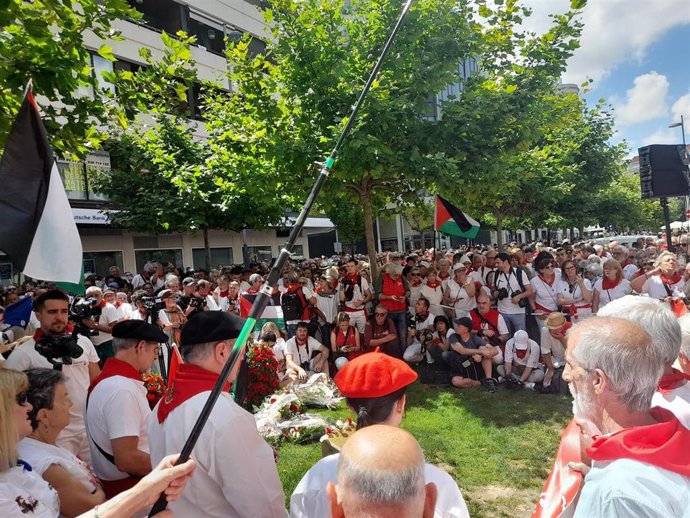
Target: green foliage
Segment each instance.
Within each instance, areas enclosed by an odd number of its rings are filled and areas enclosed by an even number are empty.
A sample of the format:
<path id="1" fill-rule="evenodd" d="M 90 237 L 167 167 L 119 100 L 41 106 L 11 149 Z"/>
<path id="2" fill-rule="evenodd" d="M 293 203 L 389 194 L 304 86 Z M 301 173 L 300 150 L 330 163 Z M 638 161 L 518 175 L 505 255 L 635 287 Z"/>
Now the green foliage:
<path id="1" fill-rule="evenodd" d="M 347 243 L 355 243 L 361 240 L 364 236 L 364 216 L 361 206 L 347 194 L 342 194 L 331 199 L 329 203 L 325 204 L 325 214 L 333 223 L 338 230 L 338 236 L 340 241 Z"/>
<path id="2" fill-rule="evenodd" d="M 97 81 L 92 72 L 90 54 L 83 44 L 84 33 L 90 32 L 105 40 L 119 37 L 112 24 L 115 19 L 138 18 L 139 14 L 130 9 L 125 0 L 82 0 L 78 4 L 70 2 L 6 0 L 0 10 L 0 119 L 0 150 L 4 145 L 11 124 L 22 101 L 23 91 L 30 78 L 33 82 L 33 89 L 41 105 L 48 134 L 55 152 L 64 157 L 81 156 L 91 149 L 97 148 L 102 136 L 94 126 L 105 123 L 109 112 L 99 98 L 86 93 L 98 91 Z M 107 59 L 112 59 L 112 50 L 105 44 L 97 52 Z"/>

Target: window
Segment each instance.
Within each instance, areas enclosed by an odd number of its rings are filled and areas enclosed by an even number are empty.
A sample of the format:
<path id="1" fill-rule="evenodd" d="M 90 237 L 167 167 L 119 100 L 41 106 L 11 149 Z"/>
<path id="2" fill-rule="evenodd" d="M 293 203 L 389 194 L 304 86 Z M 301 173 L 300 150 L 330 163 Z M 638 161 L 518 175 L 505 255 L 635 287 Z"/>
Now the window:
<path id="1" fill-rule="evenodd" d="M 184 6 L 181 5 L 171 0 L 128 0 L 129 6 L 143 14 L 143 20 L 136 22 L 158 32 L 164 31 L 170 35 L 174 35 L 179 31 L 184 29 L 182 21 Z"/>
<path id="2" fill-rule="evenodd" d="M 270 261 L 272 258 L 272 250 L 271 246 L 248 246 L 248 254 L 250 262 L 257 262 Z"/>
<path id="3" fill-rule="evenodd" d="M 214 248 L 213 246 L 210 250 L 211 254 L 211 267 L 216 268 L 219 266 L 226 266 L 234 264 L 233 251 L 231 247 L 220 247 Z M 193 265 L 195 269 L 206 268 L 205 252 L 205 248 L 192 248 L 193 258 Z"/>
<path id="4" fill-rule="evenodd" d="M 183 267 L 182 249 L 156 249 L 154 250 L 135 250 L 135 259 L 137 272 L 142 271 L 145 263 L 150 261 L 153 262 L 159 262 L 165 266 L 169 262 L 178 267 Z"/>
<path id="5" fill-rule="evenodd" d="M 124 270 L 123 255 L 121 251 L 107 251 L 103 252 L 83 252 L 83 263 L 84 273 L 94 273 L 103 276 L 107 275 L 110 267 L 117 266 L 124 275 Z"/>

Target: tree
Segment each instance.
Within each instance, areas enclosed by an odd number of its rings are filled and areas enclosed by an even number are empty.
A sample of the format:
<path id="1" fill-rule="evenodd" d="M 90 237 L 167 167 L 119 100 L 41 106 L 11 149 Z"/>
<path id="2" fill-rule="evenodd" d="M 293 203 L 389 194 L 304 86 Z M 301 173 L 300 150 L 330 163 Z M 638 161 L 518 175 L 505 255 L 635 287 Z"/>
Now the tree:
<path id="1" fill-rule="evenodd" d="M 434 226 L 434 201 L 429 201 L 423 197 L 419 197 L 416 203 L 406 206 L 402 210 L 402 215 L 412 229 L 421 234 L 421 249 L 424 250 L 426 245 L 425 234 L 426 230 L 432 230 Z"/>
<path id="2" fill-rule="evenodd" d="M 279 175 L 293 178 L 299 199 L 303 199 L 314 178 L 306 172 L 311 161 L 322 158 L 334 143 L 389 32 L 400 11 L 400 2 L 393 0 L 307 0 L 303 2 L 276 0 L 265 14 L 274 32 L 268 47 L 269 59 L 254 59 L 230 49 L 229 58 L 236 92 L 246 98 L 246 109 L 267 120 L 265 140 L 268 155 L 274 158 Z M 429 97 L 455 81 L 459 62 L 474 52 L 470 24 L 471 12 L 466 3 L 453 0 L 421 0 L 414 4 L 388 59 L 370 93 L 324 189 L 323 198 L 330 199 L 346 194 L 356 199 L 363 209 L 366 241 L 374 276 L 376 264 L 373 224 L 376 211 L 390 202 L 403 203 L 410 200 L 436 176 L 444 173 L 449 165 L 430 138 L 429 123 L 420 117 Z"/>
<path id="3" fill-rule="evenodd" d="M 514 29 L 530 12 L 516 1 L 496 2 L 492 9 L 480 0 L 478 12 L 486 23 L 478 28 L 482 36 L 481 57 L 482 73 L 466 80 L 460 101 L 444 105 L 444 124 L 438 127 L 437 139 L 445 143 L 449 154 L 457 167 L 455 175 L 445 179 L 440 188 L 463 209 L 478 217 L 488 213 L 494 217 L 501 246 L 503 224 L 508 219 L 545 219 L 554 199 L 568 195 L 572 185 L 566 180 L 578 168 L 571 157 L 577 141 L 560 138 L 558 129 L 577 119 L 580 103 L 575 96 L 562 94 L 556 87 L 567 60 L 577 48 L 581 25 L 577 18 L 577 10 L 583 6 L 584 2 L 572 2 L 573 11 L 554 17 L 552 27 L 543 35 L 519 33 Z"/>
<path id="4" fill-rule="evenodd" d="M 92 71 L 90 52 L 83 44 L 83 33 L 90 32 L 103 39 L 116 39 L 119 35 L 112 25 L 115 20 L 127 18 L 137 19 L 140 15 L 130 8 L 126 0 L 82 0 L 78 3 L 66 2 L 28 2 L 17 0 L 0 0 L 0 113 L 0 151 L 4 146 L 11 124 L 22 101 L 24 89 L 29 79 L 33 81 L 33 91 L 39 98 L 48 135 L 55 152 L 62 156 L 79 156 L 98 146 L 102 136 L 95 127 L 108 119 L 108 110 L 98 95 L 87 95 L 85 90 L 92 94 L 98 90 L 98 82 Z M 98 54 L 107 59 L 114 60 L 111 49 L 105 44 L 98 49 Z"/>
<path id="5" fill-rule="evenodd" d="M 269 160 L 262 158 L 261 149 L 254 146 L 252 129 L 260 133 L 254 118 L 243 116 L 240 107 L 241 97 L 230 95 L 211 84 L 204 84 L 202 112 L 206 119 L 206 138 L 199 138 L 197 124 L 190 120 L 192 114 L 187 99 L 188 90 L 198 82 L 189 46 L 194 40 L 181 33 L 174 39 L 164 33 L 161 37 L 166 48 L 162 59 L 154 61 L 148 51 L 142 51 L 142 57 L 148 61 L 148 67 L 136 73 L 122 72 L 109 74 L 106 78 L 117 85 L 118 103 L 122 110 L 119 119 L 128 129 L 116 131 L 109 144 L 114 166 L 113 171 L 102 176 L 98 184 L 99 190 L 111 198 L 114 210 L 108 212 L 114 224 L 127 228 L 156 233 L 200 230 L 204 237 L 207 266 L 211 266 L 208 229 L 239 231 L 246 227 L 258 229 L 281 222 L 285 217 L 280 184 L 273 174 Z M 209 108 L 223 103 L 228 104 L 235 115 L 231 121 L 223 120 L 224 111 L 218 116 Z"/>
<path id="6" fill-rule="evenodd" d="M 343 195 L 334 198 L 328 203 L 320 203 L 325 206 L 325 214 L 333 223 L 338 230 L 338 238 L 341 242 L 350 243 L 354 246 L 359 241 L 364 237 L 364 217 L 362 209 L 351 196 Z"/>

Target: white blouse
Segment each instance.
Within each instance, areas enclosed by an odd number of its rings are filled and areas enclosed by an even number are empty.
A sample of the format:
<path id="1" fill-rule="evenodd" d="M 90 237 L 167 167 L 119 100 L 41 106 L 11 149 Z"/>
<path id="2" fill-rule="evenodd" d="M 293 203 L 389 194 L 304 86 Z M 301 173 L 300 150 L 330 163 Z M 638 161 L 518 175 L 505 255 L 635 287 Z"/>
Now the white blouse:
<path id="1" fill-rule="evenodd" d="M 57 492 L 31 468 L 20 465 L 12 468 L 7 471 L 0 473 L 0 517 L 5 518 L 59 518 L 59 498 Z"/>

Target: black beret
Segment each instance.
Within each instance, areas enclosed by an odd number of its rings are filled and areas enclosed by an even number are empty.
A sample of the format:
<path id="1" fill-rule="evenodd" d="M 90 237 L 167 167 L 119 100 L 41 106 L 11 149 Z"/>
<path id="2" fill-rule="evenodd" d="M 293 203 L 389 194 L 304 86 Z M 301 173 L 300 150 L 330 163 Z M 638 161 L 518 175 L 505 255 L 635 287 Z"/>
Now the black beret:
<path id="1" fill-rule="evenodd" d="M 112 330 L 112 336 L 115 338 L 144 340 L 158 343 L 167 342 L 168 338 L 166 334 L 157 326 L 141 320 L 126 320 L 115 325 Z"/>
<path id="2" fill-rule="evenodd" d="M 188 321 L 182 328 L 180 341 L 182 347 L 211 342 L 219 342 L 224 340 L 237 338 L 246 320 L 233 314 L 221 311 L 204 311 L 193 314 Z"/>

